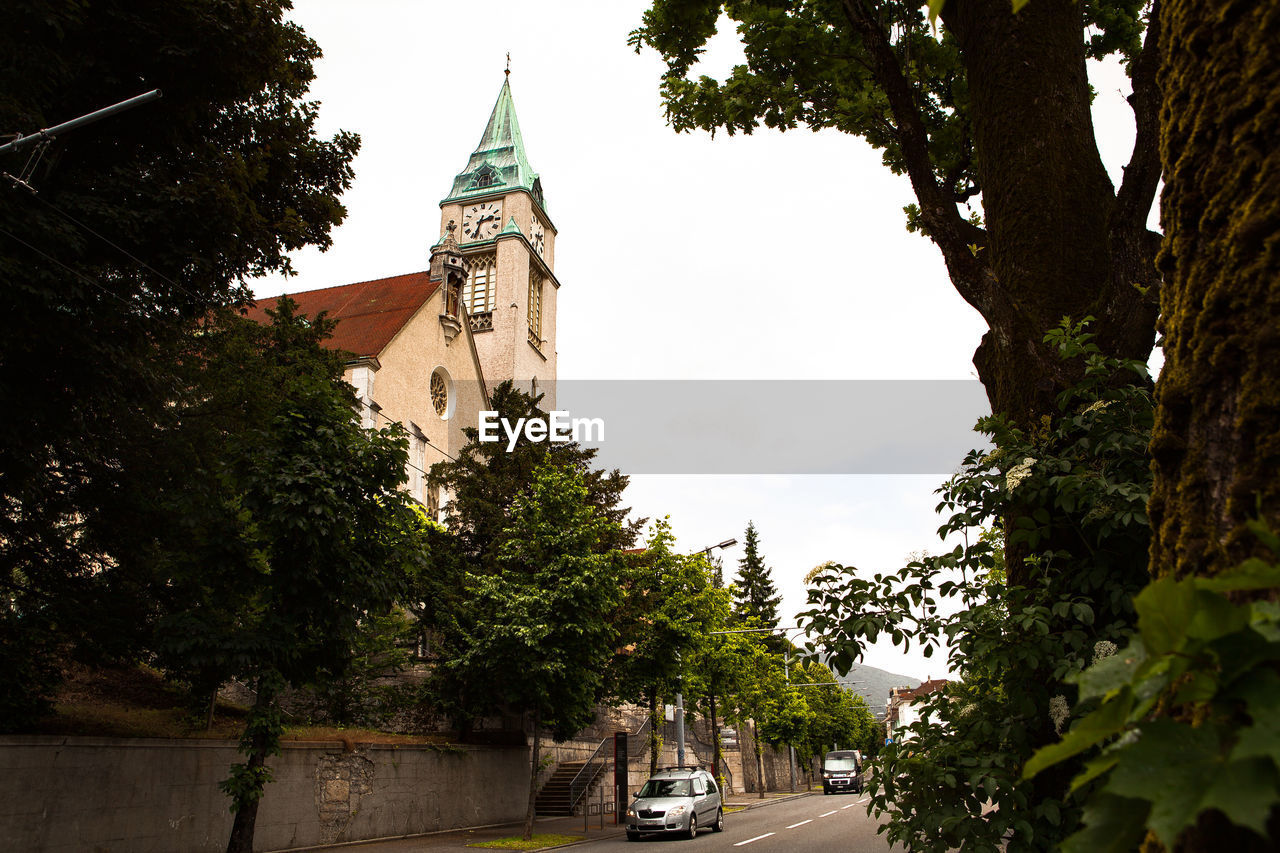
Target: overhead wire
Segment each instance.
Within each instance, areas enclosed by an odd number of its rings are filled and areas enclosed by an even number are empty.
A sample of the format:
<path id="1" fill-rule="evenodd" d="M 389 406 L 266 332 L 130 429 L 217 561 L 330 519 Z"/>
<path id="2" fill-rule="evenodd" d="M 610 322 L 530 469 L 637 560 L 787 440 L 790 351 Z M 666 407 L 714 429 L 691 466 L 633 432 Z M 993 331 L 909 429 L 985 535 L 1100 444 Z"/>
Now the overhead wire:
<path id="1" fill-rule="evenodd" d="M 144 269 L 152 273 L 197 303 L 201 301 L 194 293 L 172 278 L 99 232 L 46 199 L 32 188 L 27 187 L 33 197 L 39 202 L 70 222 L 119 252 Z"/>
<path id="2" fill-rule="evenodd" d="M 105 294 L 120 301 L 132 310 L 133 306 L 130 302 L 112 291 L 100 282 L 77 270 L 62 261 L 14 234 L 0 227 L 0 233 L 25 246 L 32 251 L 90 285 L 100 290 Z"/>

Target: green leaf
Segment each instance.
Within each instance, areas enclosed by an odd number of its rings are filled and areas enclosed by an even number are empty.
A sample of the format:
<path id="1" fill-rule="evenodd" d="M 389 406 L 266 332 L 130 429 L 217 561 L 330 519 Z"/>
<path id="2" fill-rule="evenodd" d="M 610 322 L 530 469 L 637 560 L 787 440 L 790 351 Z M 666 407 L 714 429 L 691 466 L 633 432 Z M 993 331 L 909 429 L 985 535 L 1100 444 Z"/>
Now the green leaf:
<path id="1" fill-rule="evenodd" d="M 1274 643 L 1280 642 L 1280 602 L 1270 601 L 1256 601 L 1251 604 L 1251 628 L 1267 640 Z"/>
<path id="2" fill-rule="evenodd" d="M 928 5 L 928 17 L 931 24 L 935 26 L 938 17 L 942 9 L 945 4 L 946 0 L 929 0 Z"/>
<path id="3" fill-rule="evenodd" d="M 1152 805 L 1147 825 L 1166 846 L 1171 848 L 1175 838 L 1182 829 L 1193 823 L 1211 783 L 1223 769 L 1223 757 L 1220 752 L 1218 733 L 1208 726 L 1194 727 L 1167 719 L 1160 719 L 1143 726 L 1137 742 L 1125 748 L 1105 788 L 1108 793 L 1150 800 Z"/>
<path id="4" fill-rule="evenodd" d="M 1235 692 L 1245 701 L 1246 708 L 1253 724 L 1241 730 L 1237 741 L 1229 756 L 1235 761 L 1251 757 L 1268 757 L 1280 767 L 1280 675 L 1271 670 L 1262 670 Z"/>
<path id="5" fill-rule="evenodd" d="M 1217 809 L 1225 813 L 1232 822 L 1249 828 L 1266 837 L 1267 820 L 1273 806 L 1280 797 L 1280 776 L 1271 760 L 1259 756 L 1229 763 L 1219 771 L 1200 803 L 1200 810 Z"/>
<path id="6" fill-rule="evenodd" d="M 1012 0 L 1012 11 L 1016 14 L 1031 1 L 1029 0 Z"/>
<path id="7" fill-rule="evenodd" d="M 1201 639 L 1212 640 L 1243 629 L 1248 623 L 1248 615 L 1245 608 L 1234 605 L 1223 596 L 1213 592 L 1197 589 L 1194 595 L 1194 610 L 1191 622 L 1187 630 L 1189 636 Z"/>
<path id="8" fill-rule="evenodd" d="M 1166 577 L 1152 582 L 1135 597 L 1134 606 L 1138 613 L 1139 629 L 1147 649 L 1153 655 L 1160 655 L 1179 649 L 1185 640 L 1188 628 L 1194 615 L 1194 589 L 1191 581 L 1179 581 Z"/>
<path id="9" fill-rule="evenodd" d="M 1074 792 L 1113 768 L 1120 758 L 1120 753 L 1117 749 L 1088 760 L 1085 765 L 1085 769 L 1072 780 L 1069 792 Z"/>
<path id="10" fill-rule="evenodd" d="M 1082 699 L 1104 696 L 1130 683 L 1135 671 L 1146 658 L 1146 652 L 1140 638 L 1135 637 L 1128 646 L 1117 653 L 1099 661 L 1074 677 Z"/>
<path id="11" fill-rule="evenodd" d="M 1085 807 L 1082 818 L 1083 828 L 1065 840 L 1061 848 L 1064 853 L 1130 853 L 1138 847 L 1145 834 L 1145 820 L 1150 807 L 1148 803 L 1142 800 L 1102 793 L 1090 799 Z"/>
<path id="12" fill-rule="evenodd" d="M 1043 747 L 1034 754 L 1024 767 L 1023 778 L 1030 779 L 1044 769 L 1082 752 L 1097 743 L 1124 730 L 1133 701 L 1132 693 L 1126 689 L 1119 695 L 1076 723 L 1059 742 Z"/>
<path id="13" fill-rule="evenodd" d="M 1195 585 L 1201 589 L 1216 591 L 1228 591 L 1266 589 L 1280 587 L 1280 565 L 1275 565 L 1255 557 L 1246 560 L 1239 566 L 1223 572 L 1215 577 L 1195 579 Z"/>

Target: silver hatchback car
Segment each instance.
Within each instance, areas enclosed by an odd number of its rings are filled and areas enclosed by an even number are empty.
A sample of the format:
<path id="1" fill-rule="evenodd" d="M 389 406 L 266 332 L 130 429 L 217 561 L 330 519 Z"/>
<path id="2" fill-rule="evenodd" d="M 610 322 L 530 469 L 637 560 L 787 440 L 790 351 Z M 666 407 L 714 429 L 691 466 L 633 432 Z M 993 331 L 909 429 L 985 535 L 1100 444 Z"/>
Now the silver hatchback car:
<path id="1" fill-rule="evenodd" d="M 666 768 L 654 774 L 639 791 L 626 813 L 626 830 L 628 839 L 633 841 L 647 835 L 663 833 L 680 833 L 692 839 L 701 827 L 708 827 L 717 832 L 722 831 L 724 826 L 723 807 L 721 792 L 713 776 L 705 770 L 690 768 Z"/>

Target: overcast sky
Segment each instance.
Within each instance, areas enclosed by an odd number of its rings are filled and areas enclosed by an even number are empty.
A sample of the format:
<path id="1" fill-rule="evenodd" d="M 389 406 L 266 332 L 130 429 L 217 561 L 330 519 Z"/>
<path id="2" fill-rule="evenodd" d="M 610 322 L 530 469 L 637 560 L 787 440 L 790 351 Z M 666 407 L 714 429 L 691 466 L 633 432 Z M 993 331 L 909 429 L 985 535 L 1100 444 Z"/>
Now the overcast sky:
<path id="1" fill-rule="evenodd" d="M 971 357 L 985 328 L 981 318 L 954 293 L 933 244 L 904 230 L 902 207 L 913 200 L 906 179 L 892 175 L 865 142 L 836 132 L 758 132 L 751 136 L 676 134 L 666 124 L 657 88 L 663 65 L 651 51 L 637 56 L 625 43 L 647 4 L 635 0 L 454 3 L 415 0 L 297 0 L 292 16 L 324 50 L 311 94 L 321 102 L 320 131 L 351 130 L 363 137 L 353 188 L 344 199 L 350 213 L 328 252 L 303 251 L 294 255 L 295 279 L 263 279 L 254 290 L 263 297 L 422 270 L 439 232 L 439 204 L 478 141 L 503 80 L 507 51 L 511 54 L 511 86 L 530 162 L 541 175 L 549 214 L 557 228 L 556 273 L 560 283 L 557 336 L 560 379 L 711 380 L 975 380 Z M 640 516 L 669 515 L 682 547 L 693 551 L 741 534 L 750 518 L 759 530 L 763 554 L 784 597 L 784 622 L 806 603 L 802 577 L 816 564 L 830 559 L 867 570 L 895 568 L 912 552 L 941 550 L 933 491 L 949 471 L 932 475 L 634 475 L 626 500 Z M 1134 137 L 1123 75 L 1112 65 L 1094 74 L 1099 145 L 1115 181 Z M 758 427 L 774 421 L 811 422 L 813 444 L 839 444 L 849 432 L 840 422 L 778 404 L 775 382 L 761 385 Z M 945 664 L 882 645 L 868 653 L 865 663 L 921 679 L 944 674 Z M 742 55 L 731 32 L 721 35 L 697 71 L 719 77 Z M 741 546 L 725 551 L 726 570 L 736 566 Z"/>

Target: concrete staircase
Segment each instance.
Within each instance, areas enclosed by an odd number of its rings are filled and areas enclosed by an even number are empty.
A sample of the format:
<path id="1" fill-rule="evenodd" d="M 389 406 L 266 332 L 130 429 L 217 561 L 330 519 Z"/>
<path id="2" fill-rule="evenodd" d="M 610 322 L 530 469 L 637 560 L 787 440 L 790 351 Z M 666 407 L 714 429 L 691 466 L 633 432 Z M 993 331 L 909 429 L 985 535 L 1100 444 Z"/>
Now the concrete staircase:
<path id="1" fill-rule="evenodd" d="M 570 788 L 573 781 L 586 765 L 587 761 L 570 761 L 559 764 L 551 776 L 539 791 L 535 799 L 535 813 L 541 816 L 564 816 L 573 814 Z M 586 782 L 585 786 L 580 785 L 580 790 L 590 790 L 605 768 L 598 762 L 588 774 L 593 778 L 582 780 Z"/>

